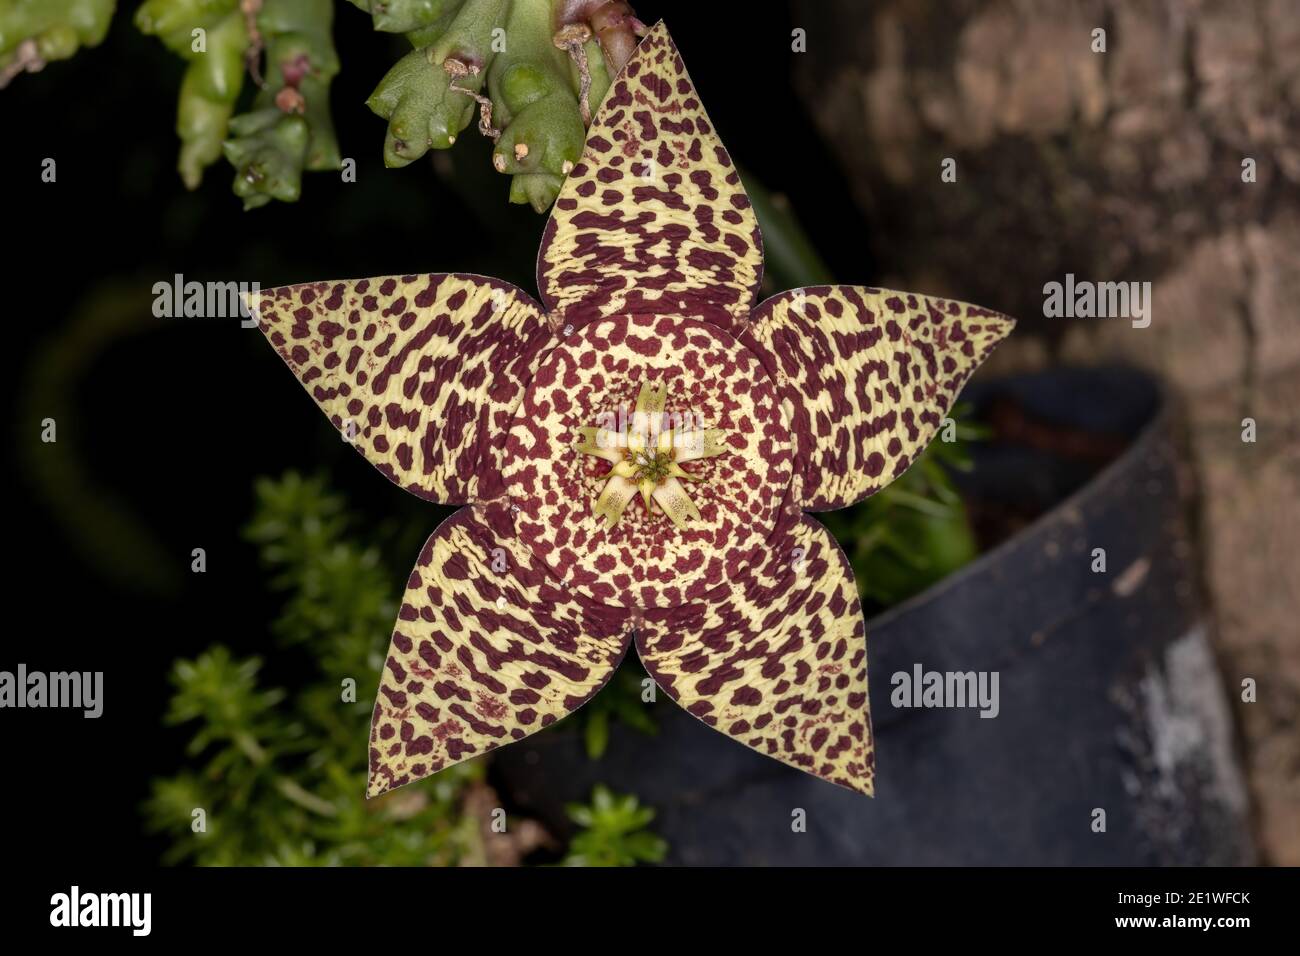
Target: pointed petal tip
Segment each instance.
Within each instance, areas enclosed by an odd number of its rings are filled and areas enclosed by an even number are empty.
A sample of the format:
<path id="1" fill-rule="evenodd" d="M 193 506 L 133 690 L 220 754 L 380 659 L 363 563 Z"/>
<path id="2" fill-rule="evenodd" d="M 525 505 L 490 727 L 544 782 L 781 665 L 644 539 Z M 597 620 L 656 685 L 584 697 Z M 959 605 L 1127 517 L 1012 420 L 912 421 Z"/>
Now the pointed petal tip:
<path id="1" fill-rule="evenodd" d="M 757 752 L 825 782 L 869 796 L 874 795 L 874 747 L 867 688 L 865 626 L 850 563 L 839 544 L 821 524 L 795 510 L 773 538 L 768 556 L 741 570 L 710 594 L 703 615 L 682 617 L 658 611 L 643 612 L 636 634 L 636 650 L 645 668 L 665 694 L 698 720 Z M 819 728 L 805 735 L 781 729 L 782 695 L 819 703 Z M 822 685 L 820 662 L 838 662 L 841 668 L 833 698 Z M 757 647 L 761 638 L 769 652 L 747 658 L 728 657 L 733 646 Z M 786 683 L 781 696 L 774 693 L 775 673 Z M 783 613 L 772 622 L 764 622 L 764 615 L 779 607 Z M 798 548 L 805 563 L 798 567 L 788 559 Z M 814 640 L 791 640 L 795 635 L 818 635 Z"/>
<path id="2" fill-rule="evenodd" d="M 662 42 L 673 44 L 672 38 L 665 21 L 661 18 L 650 25 L 638 39 L 638 47 L 644 44 L 650 44 Z"/>
<path id="3" fill-rule="evenodd" d="M 851 383 L 844 393 L 851 398 L 819 422 L 822 434 L 805 431 L 795 435 L 796 472 L 803 478 L 799 501 L 806 510 L 821 511 L 847 507 L 881 490 L 908 468 L 937 432 L 937 423 L 948 413 L 971 375 L 1013 331 L 1017 321 L 1003 312 L 959 300 L 879 287 L 837 285 L 805 288 L 778 294 L 758 306 L 749 327 L 750 343 L 770 372 L 783 374 L 788 401 L 816 408 L 828 377 L 824 369 L 833 367 Z M 883 373 L 889 393 L 895 424 L 884 429 L 865 427 L 880 415 L 852 396 L 863 394 L 877 373 L 871 350 L 860 347 L 862 333 L 901 355 L 896 368 Z M 915 429 L 899 427 L 909 413 L 924 424 Z"/>
<path id="4" fill-rule="evenodd" d="M 451 505 L 474 500 L 491 481 L 491 453 L 485 424 L 513 411 L 515 398 L 531 376 L 533 357 L 551 337 L 545 315 L 529 295 L 502 281 L 466 273 L 423 273 L 301 283 L 253 292 L 258 327 L 318 407 L 360 453 L 389 480 L 421 498 Z M 434 387 L 455 392 L 457 413 L 463 413 L 468 427 L 451 431 L 434 423 L 444 412 L 423 396 Z M 358 331 L 400 313 L 386 333 L 366 338 Z M 382 382 L 390 377 L 406 388 L 380 400 Z M 423 435 L 427 446 L 410 441 L 412 434 Z"/>
<path id="5" fill-rule="evenodd" d="M 874 781 L 869 781 L 864 784 L 846 788 L 859 795 L 871 799 L 875 799 L 874 786 Z"/>
<path id="6" fill-rule="evenodd" d="M 560 593 L 527 545 L 474 508 L 463 508 L 443 522 L 425 544 L 410 577 L 382 671 L 371 726 L 369 798 L 429 776 L 537 732 L 572 712 L 606 683 L 627 650 L 622 615 L 576 593 Z M 544 648 L 513 669 L 497 668 L 495 635 L 527 631 Z M 493 673 L 491 686 L 466 676 Z M 439 694 L 447 686 L 454 690 L 447 700 Z"/>
<path id="7" fill-rule="evenodd" d="M 1017 324 L 1017 320 L 1006 314 L 989 309 L 985 314 L 979 316 L 982 327 L 978 336 L 983 342 L 982 354 L 976 364 L 976 368 L 1002 343 L 1009 338 Z"/>
<path id="8" fill-rule="evenodd" d="M 874 772 L 863 778 L 851 777 L 832 777 L 818 772 L 809 768 L 791 765 L 795 769 L 812 777 L 821 782 L 858 795 L 874 799 Z"/>
<path id="9" fill-rule="evenodd" d="M 1017 324 L 1017 320 L 1011 316 L 1001 312 L 991 311 L 988 319 L 996 334 L 996 340 L 1000 341 L 1006 338 L 1013 331 Z"/>
<path id="10" fill-rule="evenodd" d="M 694 85 L 664 21 L 660 20 L 648 29 L 617 76 L 591 124 L 580 162 L 564 181 L 544 233 L 537 264 L 539 289 L 546 308 L 559 314 L 580 303 L 606 316 L 632 310 L 686 313 L 709 317 L 725 327 L 742 320 L 755 303 L 762 276 L 762 239 L 752 205 Z M 671 252 L 673 281 L 654 289 L 643 282 L 645 266 L 631 262 L 614 262 L 586 245 L 582 221 L 594 216 L 604 223 L 606 234 L 628 233 L 627 225 L 650 217 L 659 226 L 681 226 L 692 237 Z M 637 149 L 656 160 L 648 166 L 657 185 L 652 189 L 629 188 L 622 171 L 607 169 Z M 706 237 L 696 221 L 706 207 L 729 211 L 726 222 Z M 631 135 L 623 129 L 624 103 L 639 103 L 637 116 L 641 121 Z M 674 183 L 654 170 L 684 169 L 691 175 Z M 699 261 L 715 263 L 712 274 L 699 266 Z M 622 182 L 604 180 L 613 171 Z"/>
<path id="11" fill-rule="evenodd" d="M 869 798 L 875 798 L 874 785 L 875 775 L 873 770 L 864 777 L 845 780 L 828 780 L 831 782 L 850 791 Z"/>
<path id="12" fill-rule="evenodd" d="M 377 752 L 371 749 L 371 764 L 368 770 L 365 794 L 366 800 L 371 800 L 381 796 L 391 788 L 389 779 L 382 774 L 378 772 L 377 762 L 379 758 Z M 372 731 L 376 724 L 376 717 L 372 716 Z"/>

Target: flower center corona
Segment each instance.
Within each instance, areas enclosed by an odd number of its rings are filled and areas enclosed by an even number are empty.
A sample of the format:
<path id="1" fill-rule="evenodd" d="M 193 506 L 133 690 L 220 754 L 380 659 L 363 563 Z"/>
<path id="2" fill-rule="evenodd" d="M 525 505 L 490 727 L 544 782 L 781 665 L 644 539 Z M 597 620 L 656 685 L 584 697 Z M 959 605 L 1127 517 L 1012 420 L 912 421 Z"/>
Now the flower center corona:
<path id="1" fill-rule="evenodd" d="M 595 514 L 605 519 L 608 529 L 616 526 L 634 495 L 640 494 L 648 515 L 663 512 L 679 529 L 702 516 L 681 482 L 702 480 L 681 467 L 685 462 L 722 455 L 727 451 L 722 444 L 723 430 L 698 427 L 690 415 L 665 413 L 667 386 L 642 383 L 633 415 L 609 413 L 601 424 L 580 429 L 576 447 L 579 452 L 603 459 L 613 465 L 603 477 L 605 482 L 594 508 Z"/>

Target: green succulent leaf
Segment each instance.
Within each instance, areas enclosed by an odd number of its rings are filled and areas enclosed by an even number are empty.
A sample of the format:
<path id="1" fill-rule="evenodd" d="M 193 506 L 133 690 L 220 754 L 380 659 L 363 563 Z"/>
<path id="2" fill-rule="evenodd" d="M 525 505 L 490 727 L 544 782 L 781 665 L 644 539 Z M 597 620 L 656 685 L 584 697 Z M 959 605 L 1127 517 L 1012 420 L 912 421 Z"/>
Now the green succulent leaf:
<path id="1" fill-rule="evenodd" d="M 247 42 L 247 34 L 243 18 L 231 14 L 219 21 L 208 34 L 208 54 L 192 58 L 183 76 L 178 104 L 177 131 L 181 144 L 178 166 L 187 189 L 198 188 L 204 169 L 222 156 L 222 145 L 229 132 L 229 123 L 244 82 L 244 52 Z"/>
<path id="2" fill-rule="evenodd" d="M 384 144 L 384 162 L 389 168 L 405 166 L 426 153 L 430 148 L 447 149 L 471 120 L 475 107 L 474 100 L 450 90 L 452 77 L 440 67 L 429 62 L 429 48 L 413 50 L 396 63 L 371 95 L 366 104 L 373 112 L 389 122 Z"/>
<path id="3" fill-rule="evenodd" d="M 492 155 L 496 171 L 512 175 L 510 202 L 531 204 L 536 211 L 544 212 L 554 200 L 568 172 L 581 156 L 586 130 L 571 78 L 569 57 L 554 44 L 550 0 L 514 0 L 506 26 L 507 34 L 506 50 L 496 58 L 488 75 L 488 87 L 500 133 Z"/>
<path id="4" fill-rule="evenodd" d="M 461 8 L 465 0 L 350 0 L 354 5 L 371 15 L 375 31 L 401 33 L 440 27 L 444 30 Z"/>

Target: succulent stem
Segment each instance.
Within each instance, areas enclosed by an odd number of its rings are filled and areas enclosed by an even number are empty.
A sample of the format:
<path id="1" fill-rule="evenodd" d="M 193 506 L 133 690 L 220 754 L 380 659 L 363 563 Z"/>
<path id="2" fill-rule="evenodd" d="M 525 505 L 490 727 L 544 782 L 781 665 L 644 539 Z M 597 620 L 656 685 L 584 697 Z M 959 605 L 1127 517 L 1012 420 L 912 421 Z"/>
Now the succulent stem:
<path id="1" fill-rule="evenodd" d="M 224 153 L 236 168 L 234 191 L 244 199 L 245 209 L 255 208 L 275 199 L 294 202 L 300 194 L 302 170 L 338 169 L 341 161 L 329 107 L 329 83 L 340 67 L 331 38 L 332 6 L 329 0 L 240 0 L 241 14 L 252 19 L 247 52 L 249 62 L 256 61 L 258 44 L 265 46 L 265 76 L 251 112 L 234 119 L 229 126 L 234 137 L 223 144 Z"/>
<path id="2" fill-rule="evenodd" d="M 440 6 L 436 12 L 440 19 L 417 30 L 418 39 L 428 41 L 402 58 L 386 75 L 366 102 L 370 109 L 389 122 L 384 148 L 385 164 L 390 167 L 405 166 L 431 149 L 449 148 L 474 115 L 476 104 L 480 107 L 480 130 L 491 136 L 493 132 L 491 103 L 485 104 L 479 94 L 487 71 L 495 55 L 496 34 L 503 22 L 509 0 L 466 0 L 453 8 Z"/>
<path id="3" fill-rule="evenodd" d="M 394 65 L 367 101 L 371 109 L 390 123 L 383 152 L 387 166 L 404 166 L 431 149 L 449 148 L 478 110 L 478 130 L 494 141 L 493 168 L 511 176 L 510 200 L 543 211 L 553 202 L 564 179 L 581 155 L 585 132 L 614 75 L 634 46 L 640 25 L 625 2 L 574 3 L 569 0 L 406 0 L 351 0 L 357 6 L 371 13 L 376 30 L 404 30 L 417 49 Z"/>
<path id="4" fill-rule="evenodd" d="M 568 56 L 555 46 L 551 0 L 513 0 L 506 24 L 506 49 L 496 58 L 488 75 L 488 87 L 502 131 L 493 153 L 493 166 L 500 172 L 512 175 L 510 201 L 529 203 L 540 213 L 550 206 L 563 183 L 565 163 L 575 163 L 580 157 L 586 132 L 575 93 L 571 86 Z"/>
<path id="5" fill-rule="evenodd" d="M 249 44 L 247 22 L 234 0 L 148 0 L 135 12 L 135 25 L 144 33 L 157 36 L 166 47 L 188 61 L 179 91 L 176 130 L 181 143 L 177 167 L 187 188 L 194 189 L 200 184 L 204 169 L 219 159 L 238 97 L 244 85 L 244 54 Z"/>
<path id="6" fill-rule="evenodd" d="M 8 0 L 0 5 L 0 90 L 22 72 L 36 72 L 52 61 L 72 57 L 80 46 L 96 46 L 105 37 L 116 0 Z"/>
<path id="7" fill-rule="evenodd" d="M 156 36 L 170 49 L 188 61 L 178 99 L 177 130 L 181 145 L 178 167 L 188 189 L 199 186 L 204 169 L 224 154 L 237 169 L 233 189 L 250 209 L 276 199 L 294 201 L 300 195 L 302 170 L 337 169 L 341 162 L 329 107 L 329 83 L 340 67 L 331 37 L 332 11 L 330 0 L 147 0 L 136 12 L 135 23 L 142 32 Z M 249 113 L 233 117 L 247 70 L 259 90 Z"/>
<path id="8" fill-rule="evenodd" d="M 371 110 L 388 122 L 383 155 L 388 167 L 405 166 L 432 149 L 448 149 L 477 113 L 479 133 L 493 140 L 492 165 L 511 178 L 509 199 L 545 212 L 582 154 L 586 127 L 645 29 L 625 0 L 350 0 L 369 16 L 376 31 L 405 34 L 413 49 L 394 64 L 366 101 Z M 136 24 L 188 61 L 177 113 L 181 175 L 188 188 L 198 187 L 204 169 L 223 153 L 237 167 L 234 188 L 249 208 L 300 196 L 302 169 L 335 169 L 341 162 L 329 110 L 328 88 L 339 67 L 331 39 L 332 7 L 328 0 L 146 0 L 136 12 Z M 10 0 L 0 12 L 0 86 L 21 71 L 38 69 L 68 44 L 65 31 L 49 19 L 71 10 L 111 11 L 114 0 Z M 259 90 L 249 114 L 234 116 L 246 72 Z M 108 12 L 102 18 L 80 41 L 97 43 L 107 25 Z"/>

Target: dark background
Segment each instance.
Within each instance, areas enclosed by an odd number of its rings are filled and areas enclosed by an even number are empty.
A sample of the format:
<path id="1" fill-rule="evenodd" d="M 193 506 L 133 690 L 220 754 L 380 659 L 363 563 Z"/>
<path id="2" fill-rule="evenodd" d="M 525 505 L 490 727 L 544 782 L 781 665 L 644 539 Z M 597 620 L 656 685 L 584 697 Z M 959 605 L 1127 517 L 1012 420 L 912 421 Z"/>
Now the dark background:
<path id="1" fill-rule="evenodd" d="M 302 201 L 243 212 L 229 188 L 232 171 L 223 160 L 209 169 L 198 192 L 186 193 L 175 171 L 174 110 L 182 63 L 131 23 L 135 3 L 125 0 L 103 45 L 15 80 L 0 96 L 5 325 L 8 339 L 3 355 L 13 458 L 5 473 L 10 528 L 6 581 L 8 616 L 0 669 L 104 671 L 104 714 L 96 721 L 67 710 L 5 710 L 0 727 L 6 855 L 149 865 L 157 860 L 164 841 L 141 835 L 139 807 L 153 778 L 176 767 L 186 735 L 163 727 L 171 662 L 220 641 L 239 653 L 265 652 L 276 602 L 263 585 L 253 549 L 238 533 L 251 514 L 254 476 L 322 470 L 362 515 L 435 525 L 440 515 L 391 486 L 341 443 L 258 333 L 231 320 L 152 318 L 153 284 L 179 273 L 193 280 L 260 282 L 263 288 L 303 280 L 434 271 L 467 271 L 499 276 L 534 291 L 533 266 L 544 217 L 506 202 L 507 180 L 489 172 L 487 143 L 467 134 L 449 155 L 455 177 L 440 176 L 427 157 L 400 171 L 383 169 L 383 123 L 363 102 L 406 41 L 374 33 L 362 12 L 337 3 L 334 36 L 343 66 L 331 95 L 342 152 L 357 161 L 357 183 L 343 184 L 336 173 L 305 174 Z M 764 184 L 787 195 L 835 275 L 872 282 L 862 223 L 791 85 L 790 19 L 783 3 L 733 4 L 639 2 L 636 10 L 647 23 L 666 16 L 713 120 L 733 155 Z M 49 410 L 51 369 L 75 354 L 87 363 L 64 407 Z M 116 525 L 93 523 L 68 495 L 128 513 L 147 538 L 137 542 Z M 107 300 L 124 329 L 89 349 L 78 338 L 106 316 Z M 296 662 L 272 654 L 267 676 L 283 679 Z M 58 444 L 40 443 L 40 420 L 57 417 Z M 208 573 L 190 574 L 191 548 L 206 548 Z M 57 183 L 41 183 L 41 162 L 57 160 Z"/>

